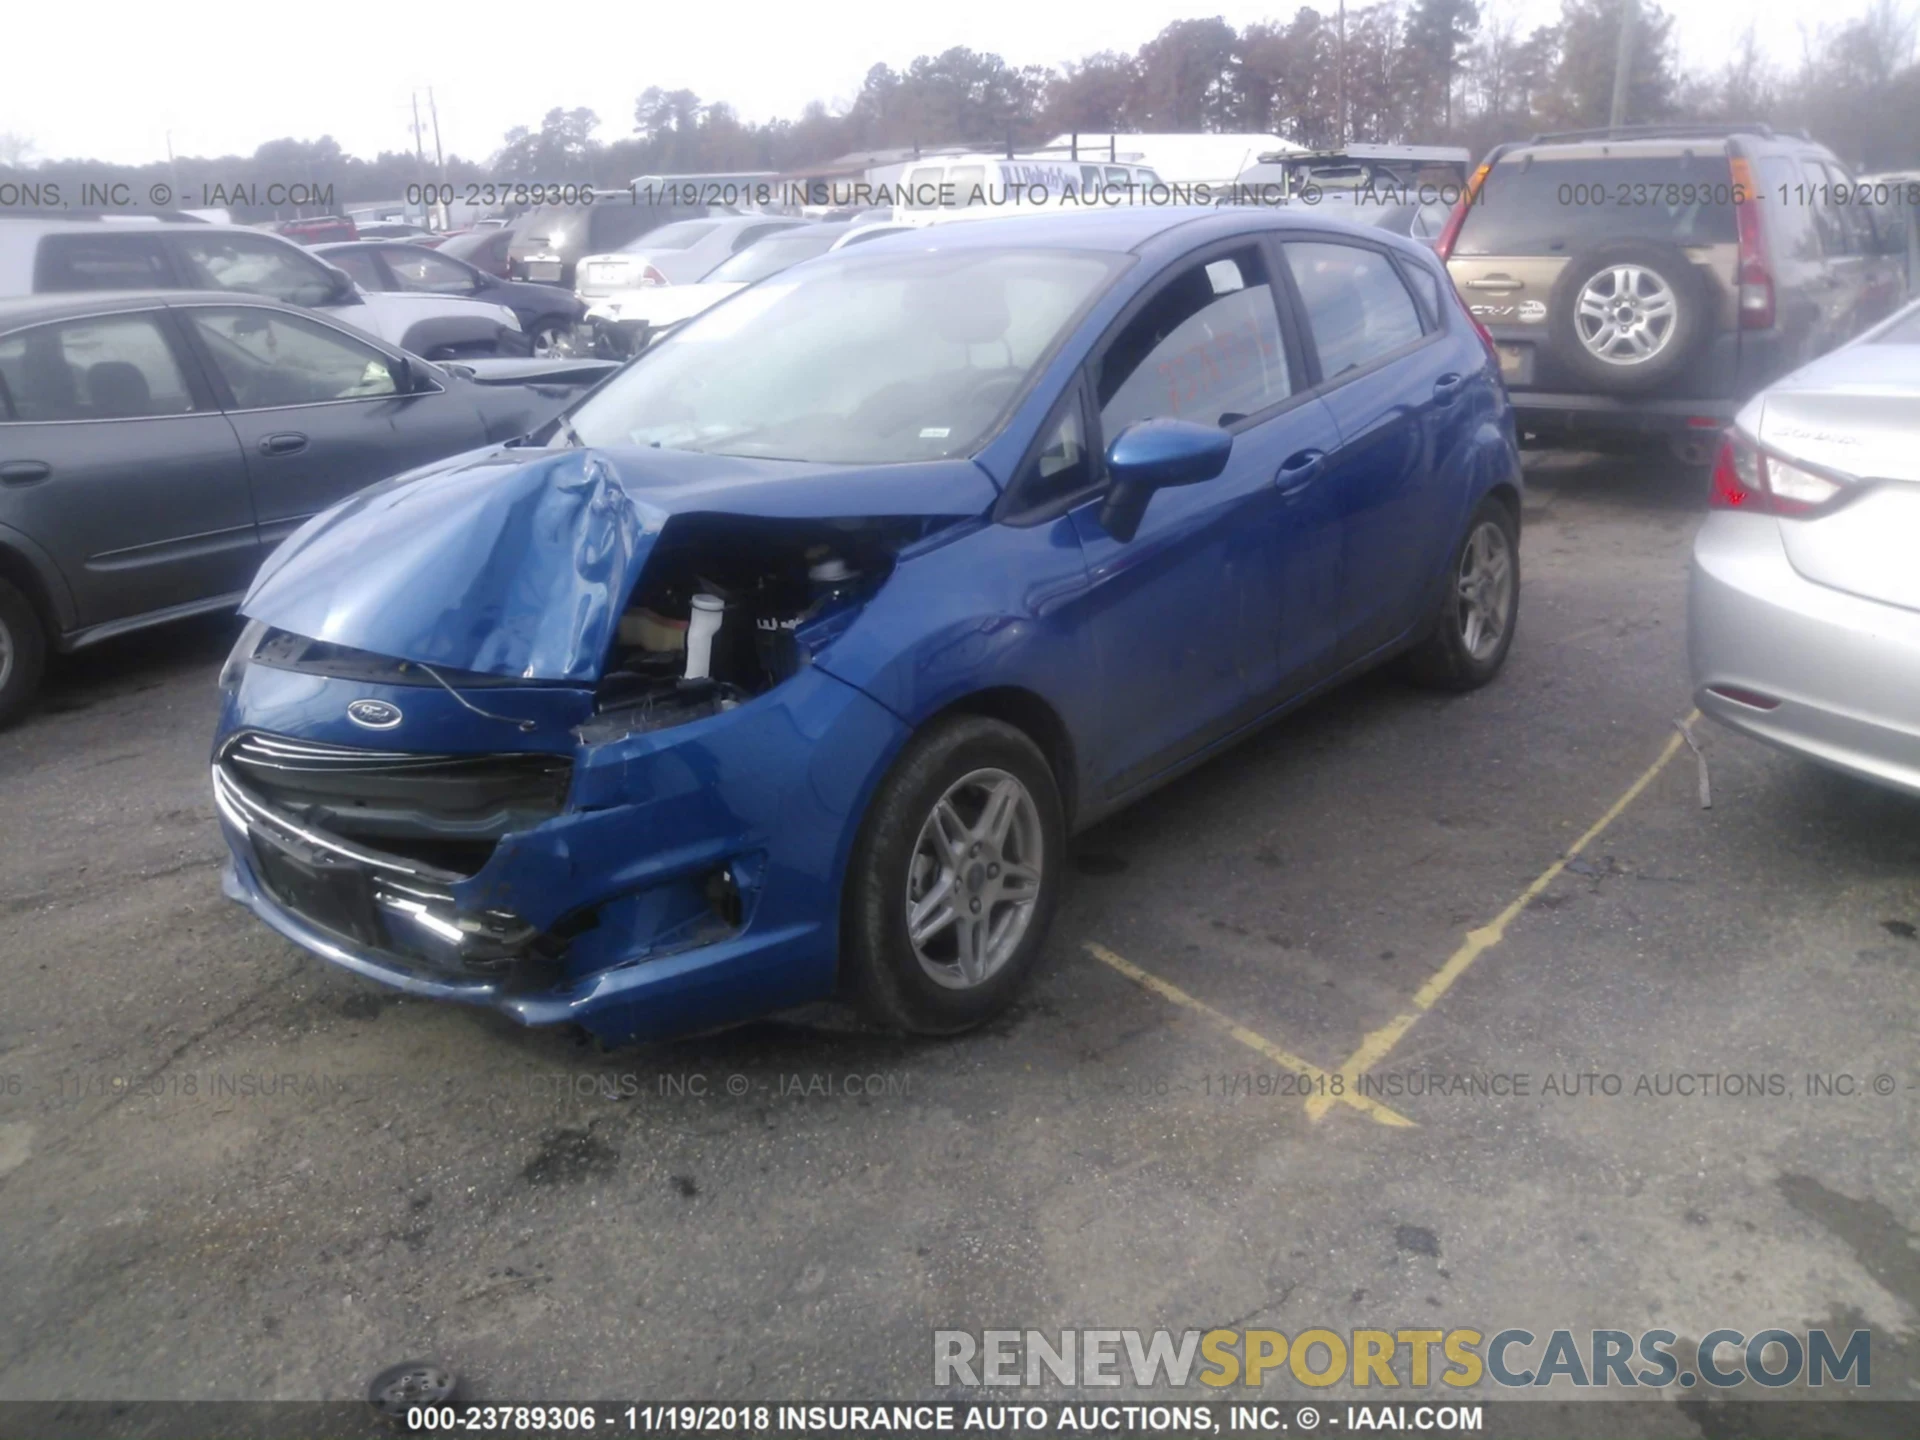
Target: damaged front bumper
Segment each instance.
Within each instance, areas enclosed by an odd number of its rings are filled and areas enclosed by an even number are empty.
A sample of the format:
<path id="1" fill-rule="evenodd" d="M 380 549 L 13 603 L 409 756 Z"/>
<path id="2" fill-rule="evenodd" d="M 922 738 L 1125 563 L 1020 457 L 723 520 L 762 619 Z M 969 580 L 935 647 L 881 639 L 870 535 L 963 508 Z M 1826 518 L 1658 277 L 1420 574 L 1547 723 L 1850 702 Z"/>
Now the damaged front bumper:
<path id="1" fill-rule="evenodd" d="M 450 691 L 313 675 L 252 663 L 227 695 L 213 757 L 214 796 L 231 856 L 223 888 L 283 936 L 337 965 L 409 993 L 490 1006 L 528 1025 L 575 1022 L 611 1041 L 699 1031 L 831 995 L 835 982 L 840 881 L 865 799 L 906 734 L 898 719 L 863 693 L 814 667 L 736 707 L 679 725 L 590 742 L 579 737 L 593 707 L 590 692 L 561 686 L 491 687 L 467 699 Z M 405 721 L 377 738 L 345 718 L 350 703 L 382 701 Z M 431 747 L 410 748 L 399 735 L 432 736 Z M 502 715 L 534 722 L 530 730 L 500 721 Z"/>

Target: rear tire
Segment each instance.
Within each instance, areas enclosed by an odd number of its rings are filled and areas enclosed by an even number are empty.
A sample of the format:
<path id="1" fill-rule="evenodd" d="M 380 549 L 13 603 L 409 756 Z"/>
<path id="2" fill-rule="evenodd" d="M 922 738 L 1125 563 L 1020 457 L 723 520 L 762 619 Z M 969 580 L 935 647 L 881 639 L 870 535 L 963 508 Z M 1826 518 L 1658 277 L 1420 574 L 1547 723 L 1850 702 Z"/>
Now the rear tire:
<path id="1" fill-rule="evenodd" d="M 20 590 L 7 580 L 0 578 L 0 727 L 9 724 L 23 713 L 38 691 L 44 671 L 46 651 L 46 636 L 36 611 Z"/>
<path id="2" fill-rule="evenodd" d="M 913 1033 L 954 1034 L 980 1024 L 1005 1007 L 1033 969 L 1047 935 L 1066 865 L 1064 813 L 1054 775 L 1035 742 L 1013 726 L 980 716 L 958 716 L 936 722 L 914 737 L 883 780 L 868 809 L 850 861 L 842 912 L 844 978 L 849 996 L 872 1020 Z"/>
<path id="3" fill-rule="evenodd" d="M 1483 687 L 1499 673 L 1511 647 L 1517 618 L 1520 589 L 1518 525 L 1512 510 L 1491 495 L 1478 505 L 1451 557 L 1441 601 L 1430 633 L 1403 658 L 1403 670 L 1409 679 L 1432 688 L 1463 692 Z"/>

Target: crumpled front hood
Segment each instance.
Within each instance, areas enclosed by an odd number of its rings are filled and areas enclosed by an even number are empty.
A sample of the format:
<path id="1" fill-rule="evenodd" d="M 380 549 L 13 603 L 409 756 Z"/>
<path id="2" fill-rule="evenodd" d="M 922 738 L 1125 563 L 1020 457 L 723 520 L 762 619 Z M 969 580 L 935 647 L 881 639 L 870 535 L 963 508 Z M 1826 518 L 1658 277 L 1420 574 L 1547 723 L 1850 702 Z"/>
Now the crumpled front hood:
<path id="1" fill-rule="evenodd" d="M 795 519 L 898 516 L 975 517 L 991 506 L 999 492 L 986 474 L 968 460 L 850 468 L 645 449 L 535 449 L 516 447 L 461 456 L 391 478 L 309 520 L 270 557 L 241 608 L 244 615 L 295 634 L 422 664 L 526 679 L 591 683 L 600 676 L 618 619 L 664 524 L 675 514 L 713 513 Z"/>

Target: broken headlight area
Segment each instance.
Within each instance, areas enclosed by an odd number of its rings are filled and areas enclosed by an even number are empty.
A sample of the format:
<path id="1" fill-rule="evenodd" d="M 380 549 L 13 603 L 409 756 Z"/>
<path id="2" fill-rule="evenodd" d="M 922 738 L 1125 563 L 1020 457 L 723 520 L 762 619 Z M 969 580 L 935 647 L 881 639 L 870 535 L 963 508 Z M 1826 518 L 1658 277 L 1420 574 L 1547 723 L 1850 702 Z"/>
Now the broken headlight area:
<path id="1" fill-rule="evenodd" d="M 575 732 L 583 744 L 601 743 L 722 713 L 788 680 L 846 628 L 891 573 L 900 551 L 953 522 L 926 518 L 803 521 L 693 514 L 669 519 L 619 621 L 596 694 L 596 714 Z"/>

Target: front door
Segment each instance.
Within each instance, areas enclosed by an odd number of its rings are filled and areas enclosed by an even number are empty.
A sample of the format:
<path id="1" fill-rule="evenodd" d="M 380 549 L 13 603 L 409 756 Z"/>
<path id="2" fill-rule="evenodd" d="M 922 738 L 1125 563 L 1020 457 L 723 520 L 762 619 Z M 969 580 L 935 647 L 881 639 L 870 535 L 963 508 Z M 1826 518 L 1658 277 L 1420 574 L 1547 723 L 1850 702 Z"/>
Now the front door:
<path id="1" fill-rule="evenodd" d="M 228 413 L 246 454 L 263 543 L 272 547 L 306 519 L 345 496 L 394 474 L 486 443 L 484 425 L 470 404 L 440 388 L 427 372 L 418 372 L 431 389 L 403 394 L 390 357 L 362 339 L 318 320 L 269 307 L 215 304 L 178 306 L 227 390 Z"/>
<path id="2" fill-rule="evenodd" d="M 194 375 L 184 352 L 171 342 L 165 312 L 145 310 L 44 324 L 0 338 L 0 522 L 27 535 L 53 555 L 71 589 L 82 626 L 92 626 L 234 594 L 249 584 L 260 556 L 243 457 L 233 428 Z"/>
<path id="3" fill-rule="evenodd" d="M 1225 470 L 1212 481 L 1156 492 L 1133 539 L 1119 543 L 1099 524 L 1100 497 L 1071 512 L 1089 574 L 1088 616 L 1107 698 L 1097 762 L 1104 790 L 1122 794 L 1238 728 L 1274 703 L 1274 694 L 1318 676 L 1331 650 L 1338 532 L 1317 485 L 1318 458 L 1336 445 L 1337 431 L 1323 405 L 1300 394 L 1262 246 L 1245 242 L 1182 261 L 1106 342 L 1092 365 L 1101 449 L 1139 420 L 1172 417 L 1228 429 L 1236 438 Z"/>

